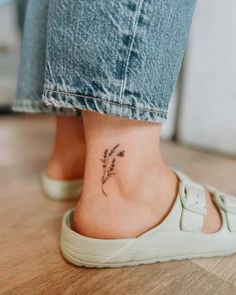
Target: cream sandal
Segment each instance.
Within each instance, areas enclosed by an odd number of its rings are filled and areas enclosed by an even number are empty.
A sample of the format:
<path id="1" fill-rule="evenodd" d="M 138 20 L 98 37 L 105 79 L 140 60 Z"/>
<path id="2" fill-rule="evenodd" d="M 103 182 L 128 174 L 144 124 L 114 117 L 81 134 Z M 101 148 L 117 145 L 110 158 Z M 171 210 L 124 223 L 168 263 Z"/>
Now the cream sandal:
<path id="1" fill-rule="evenodd" d="M 162 223 L 136 238 L 117 239 L 111 240 L 90 238 L 79 234 L 72 230 L 71 223 L 73 210 L 68 211 L 64 216 L 62 224 L 61 243 L 61 248 L 63 256 L 72 263 L 79 266 L 92 267 L 114 267 L 129 266 L 181 259 L 232 255 L 231 254 L 236 253 L 236 198 L 232 196 L 222 193 L 211 187 L 207 187 L 211 193 L 214 201 L 221 214 L 222 220 L 222 224 L 221 228 L 218 232 L 208 234 L 201 232 L 205 216 L 207 212 L 205 193 L 203 187 L 193 182 L 182 173 L 176 172 L 180 180 L 179 187 L 179 192 L 175 202 L 169 214 Z"/>
<path id="2" fill-rule="evenodd" d="M 41 176 L 41 184 L 43 192 L 45 196 L 51 199 L 59 201 L 63 201 L 77 199 L 79 196 L 82 190 L 83 181 L 82 179 L 70 180 L 56 180 L 51 178 L 47 176 L 46 172 L 43 172 Z"/>

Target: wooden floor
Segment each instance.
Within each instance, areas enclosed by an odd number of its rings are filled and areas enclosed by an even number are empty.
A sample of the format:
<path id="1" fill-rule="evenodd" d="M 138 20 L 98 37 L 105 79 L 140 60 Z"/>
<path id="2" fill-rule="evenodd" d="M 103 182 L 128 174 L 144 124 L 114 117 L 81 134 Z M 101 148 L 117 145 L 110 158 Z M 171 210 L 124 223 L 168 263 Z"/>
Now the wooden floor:
<path id="1" fill-rule="evenodd" d="M 54 124 L 52 118 L 47 116 L 13 116 L 5 117 L 1 116 L 0 121 L 0 294 L 8 295 L 19 294 L 25 295 L 90 294 L 106 295 L 119 294 L 155 294 L 202 295 L 206 294 L 213 295 L 219 294 L 230 295 L 236 294 L 236 255 L 225 258 L 189 260 L 117 269 L 104 269 L 100 270 L 80 268 L 75 267 L 65 261 L 60 254 L 58 244 L 62 214 L 69 208 L 74 206 L 74 202 L 64 203 L 53 202 L 43 197 L 40 188 L 38 180 L 40 172 L 44 167 L 52 145 Z M 162 148 L 165 156 L 170 164 L 177 166 L 200 182 L 212 184 L 227 192 L 236 194 L 236 159 L 219 156 L 182 147 L 174 143 L 163 143 Z"/>

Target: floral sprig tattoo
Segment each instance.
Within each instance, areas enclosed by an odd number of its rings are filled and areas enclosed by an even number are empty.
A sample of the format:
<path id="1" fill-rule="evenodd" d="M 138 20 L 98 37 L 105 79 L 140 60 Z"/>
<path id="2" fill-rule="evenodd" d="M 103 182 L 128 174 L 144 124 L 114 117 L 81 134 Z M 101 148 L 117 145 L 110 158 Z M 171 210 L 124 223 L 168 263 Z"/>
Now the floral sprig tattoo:
<path id="1" fill-rule="evenodd" d="M 103 171 L 102 182 L 102 191 L 105 197 L 107 197 L 107 195 L 104 189 L 104 186 L 107 181 L 114 175 L 116 174 L 115 172 L 116 162 L 118 157 L 123 158 L 125 155 L 125 151 L 123 150 L 117 151 L 120 145 L 121 144 L 116 144 L 109 152 L 109 149 L 106 149 L 103 154 L 103 158 L 101 159 Z"/>

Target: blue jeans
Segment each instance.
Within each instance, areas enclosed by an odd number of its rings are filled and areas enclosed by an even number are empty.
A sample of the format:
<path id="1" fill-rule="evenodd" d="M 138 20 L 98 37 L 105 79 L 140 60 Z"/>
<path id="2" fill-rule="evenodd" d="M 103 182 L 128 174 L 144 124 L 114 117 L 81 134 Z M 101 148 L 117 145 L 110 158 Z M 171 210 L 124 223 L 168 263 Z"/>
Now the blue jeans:
<path id="1" fill-rule="evenodd" d="M 25 18 L 26 9 L 28 2 L 28 0 L 16 0 L 17 15 L 17 19 L 19 27 L 21 32 L 23 31 Z"/>
<path id="2" fill-rule="evenodd" d="M 13 109 L 17 111 L 65 113 L 80 115 L 80 110 L 88 110 L 133 119 L 161 123 L 166 120 L 169 103 L 182 61 L 196 0 L 59 0 L 30 0 L 26 18 L 25 30 L 23 42 L 17 96 Z"/>

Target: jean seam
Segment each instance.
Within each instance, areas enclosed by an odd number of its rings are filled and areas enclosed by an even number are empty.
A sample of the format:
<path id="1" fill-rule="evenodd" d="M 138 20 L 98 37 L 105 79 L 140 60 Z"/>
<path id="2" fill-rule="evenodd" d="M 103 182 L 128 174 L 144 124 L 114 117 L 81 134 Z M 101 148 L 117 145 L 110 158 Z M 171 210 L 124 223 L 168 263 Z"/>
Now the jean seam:
<path id="1" fill-rule="evenodd" d="M 38 101 L 27 99 L 23 99 L 19 101 L 18 100 L 14 101 L 11 107 L 12 111 L 19 112 L 34 113 L 38 113 L 57 114 L 63 114 L 67 115 L 67 113 L 71 115 L 69 116 L 76 116 L 80 115 L 80 112 L 75 112 L 75 115 L 67 111 L 61 107 L 56 109 L 54 105 L 47 105 L 42 99 L 42 97 L 40 97 L 41 101 L 40 102 Z"/>
<path id="2" fill-rule="evenodd" d="M 69 92 L 54 90 L 44 87 L 44 90 L 55 93 L 62 94 L 66 96 L 70 96 L 69 95 L 77 97 L 82 97 L 90 99 L 98 100 L 104 102 L 106 102 L 113 105 L 124 107 L 126 107 L 130 109 L 145 111 L 160 114 L 167 114 L 167 111 L 161 110 L 153 110 L 145 108 L 137 107 L 126 104 L 125 104 L 118 102 L 110 101 L 110 100 L 98 97 L 87 96 L 87 95 L 82 94 L 78 94 Z M 71 106 L 73 107 L 72 103 Z M 51 99 L 50 97 L 49 100 Z M 55 101 L 56 103 L 56 100 Z"/>
<path id="3" fill-rule="evenodd" d="M 132 37 L 129 46 L 127 57 L 125 64 L 125 65 L 122 82 L 120 92 L 119 99 L 121 103 L 123 102 L 123 98 L 124 92 L 127 82 L 127 73 L 130 59 L 131 53 L 131 51 L 133 47 L 134 41 L 136 34 L 138 26 L 138 21 L 140 14 L 142 5 L 144 1 L 145 0 L 139 0 L 135 14 L 134 25 L 133 23 L 132 33 Z M 122 115 L 121 113 L 120 115 Z"/>

